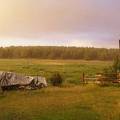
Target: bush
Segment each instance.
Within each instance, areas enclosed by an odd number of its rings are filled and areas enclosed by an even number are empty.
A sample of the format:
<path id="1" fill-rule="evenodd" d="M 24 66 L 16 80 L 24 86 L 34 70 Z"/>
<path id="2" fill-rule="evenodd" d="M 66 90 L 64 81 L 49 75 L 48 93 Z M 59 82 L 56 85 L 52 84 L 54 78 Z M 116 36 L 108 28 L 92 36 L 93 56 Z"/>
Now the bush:
<path id="1" fill-rule="evenodd" d="M 111 81 L 117 80 L 118 76 L 118 74 L 120 71 L 120 57 L 118 56 L 117 56 L 113 63 L 113 65 L 109 67 L 104 69 L 103 73 L 104 79 L 104 81 L 113 82 Z"/>
<path id="2" fill-rule="evenodd" d="M 57 72 L 55 73 L 54 73 L 50 79 L 52 85 L 55 86 L 61 86 L 63 82 L 63 79 L 61 75 L 59 75 L 61 74 Z"/>
<path id="3" fill-rule="evenodd" d="M 114 59 L 113 67 L 112 65 L 114 72 L 118 73 L 116 72 L 120 72 L 120 56 L 117 56 L 115 60 Z"/>
<path id="4" fill-rule="evenodd" d="M 104 69 L 103 74 L 104 78 L 105 76 L 108 81 L 113 81 L 111 80 L 117 79 L 117 73 L 114 71 L 113 66 L 111 66 L 109 67 Z"/>

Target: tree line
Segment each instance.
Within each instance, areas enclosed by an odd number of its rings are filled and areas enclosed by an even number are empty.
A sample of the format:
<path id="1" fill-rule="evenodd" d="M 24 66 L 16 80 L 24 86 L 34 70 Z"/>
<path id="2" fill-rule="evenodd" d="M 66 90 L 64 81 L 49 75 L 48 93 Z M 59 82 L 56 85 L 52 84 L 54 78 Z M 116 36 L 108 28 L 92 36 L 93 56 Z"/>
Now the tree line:
<path id="1" fill-rule="evenodd" d="M 20 46 L 16 47 L 13 46 L 9 47 L 0 47 L 0 58 L 31 58 L 48 59 L 74 59 L 93 60 L 112 60 L 119 54 L 119 50 L 118 49 L 114 49 L 98 48 L 81 47 L 66 47 L 46 46 L 32 46 L 24 47 Z"/>

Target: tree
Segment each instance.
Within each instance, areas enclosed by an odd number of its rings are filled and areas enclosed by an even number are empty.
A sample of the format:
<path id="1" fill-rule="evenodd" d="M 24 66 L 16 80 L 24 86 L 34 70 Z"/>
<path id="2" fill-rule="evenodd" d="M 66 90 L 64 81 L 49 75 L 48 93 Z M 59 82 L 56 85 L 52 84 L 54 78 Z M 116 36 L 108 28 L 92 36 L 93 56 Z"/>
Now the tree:
<path id="1" fill-rule="evenodd" d="M 13 47 L 0 47 L 0 58 L 32 58 L 49 59 L 73 59 L 92 60 L 113 60 L 118 53 L 118 49 L 113 49 L 97 48 L 92 48 L 84 47 L 86 48 L 80 47 L 67 47 L 45 46 L 30 46 L 24 47 L 20 46 L 16 47 L 12 46 Z"/>

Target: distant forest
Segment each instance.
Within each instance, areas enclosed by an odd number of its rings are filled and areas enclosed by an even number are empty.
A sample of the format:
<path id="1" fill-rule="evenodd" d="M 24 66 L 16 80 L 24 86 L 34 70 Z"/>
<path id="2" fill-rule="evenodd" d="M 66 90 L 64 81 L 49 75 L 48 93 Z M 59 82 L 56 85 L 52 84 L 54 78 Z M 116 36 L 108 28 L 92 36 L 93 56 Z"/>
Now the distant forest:
<path id="1" fill-rule="evenodd" d="M 119 52 L 118 49 L 113 49 L 97 48 L 86 48 L 78 47 L 80 48 L 76 47 L 55 47 L 43 46 L 39 46 L 23 47 L 19 46 L 21 47 L 0 47 L 0 58 L 31 58 L 48 59 L 73 59 L 78 60 L 76 59 L 89 60 L 113 60 Z"/>

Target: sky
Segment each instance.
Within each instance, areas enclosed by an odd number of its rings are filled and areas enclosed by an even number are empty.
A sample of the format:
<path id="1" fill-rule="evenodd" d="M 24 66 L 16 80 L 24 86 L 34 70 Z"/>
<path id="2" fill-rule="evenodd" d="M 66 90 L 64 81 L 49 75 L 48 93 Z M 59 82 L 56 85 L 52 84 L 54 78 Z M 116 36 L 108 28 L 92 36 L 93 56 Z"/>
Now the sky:
<path id="1" fill-rule="evenodd" d="M 120 38 L 120 13 L 119 15 L 120 7 L 120 0 L 0 0 L 0 46 L 12 46 L 10 45 L 18 46 L 22 45 L 23 46 L 34 46 L 38 45 L 43 46 L 66 46 L 87 47 L 97 47 L 118 48 L 118 41 Z"/>

